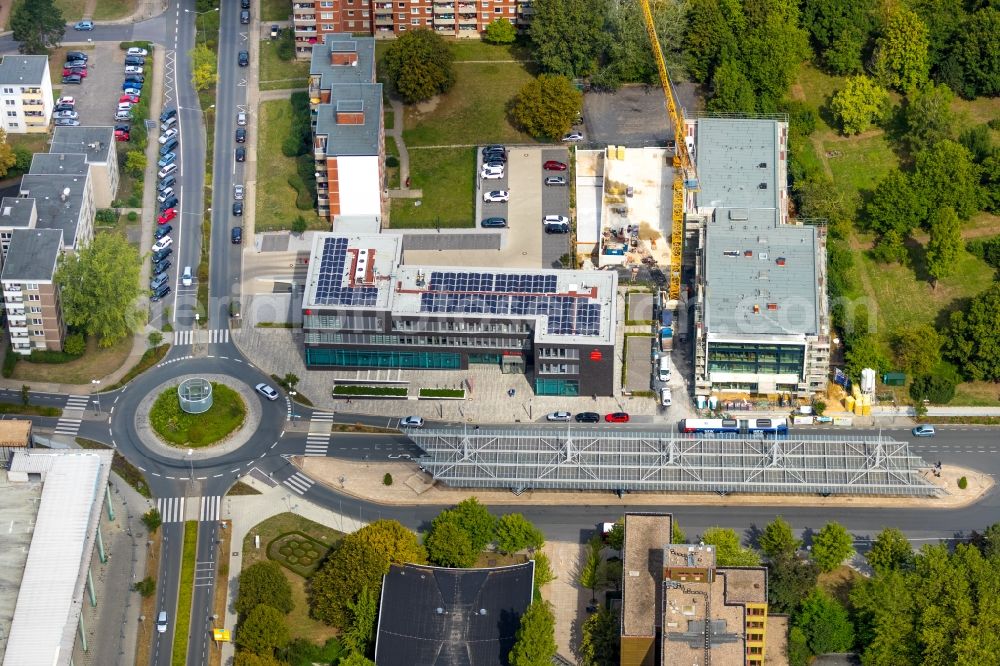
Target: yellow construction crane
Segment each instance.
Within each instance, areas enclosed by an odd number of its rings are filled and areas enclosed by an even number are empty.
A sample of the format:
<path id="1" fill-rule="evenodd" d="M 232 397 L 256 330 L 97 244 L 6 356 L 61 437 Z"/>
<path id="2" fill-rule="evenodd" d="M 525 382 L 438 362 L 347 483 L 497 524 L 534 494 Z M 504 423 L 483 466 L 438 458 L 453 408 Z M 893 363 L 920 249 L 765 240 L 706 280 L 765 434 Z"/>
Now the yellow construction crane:
<path id="1" fill-rule="evenodd" d="M 649 0 L 639 0 L 642 10 L 647 32 L 653 51 L 666 103 L 667 111 L 674 130 L 675 139 L 674 172 L 672 195 L 671 261 L 669 279 L 669 300 L 677 301 L 680 295 L 681 269 L 683 245 L 685 188 L 689 185 L 697 186 L 696 171 L 686 143 L 686 128 L 682 110 L 676 101 L 667 71 L 661 46 L 657 34 Z"/>

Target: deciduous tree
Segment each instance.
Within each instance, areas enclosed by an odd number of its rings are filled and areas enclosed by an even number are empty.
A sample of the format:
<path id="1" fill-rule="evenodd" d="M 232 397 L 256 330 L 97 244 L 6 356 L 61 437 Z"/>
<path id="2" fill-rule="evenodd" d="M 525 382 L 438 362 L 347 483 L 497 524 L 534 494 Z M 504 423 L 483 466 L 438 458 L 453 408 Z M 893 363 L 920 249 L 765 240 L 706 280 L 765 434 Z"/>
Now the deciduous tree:
<path id="1" fill-rule="evenodd" d="M 941 338 L 934 327 L 924 324 L 899 329 L 893 333 L 890 343 L 897 364 L 902 368 L 915 375 L 929 373 L 937 364 L 940 360 Z"/>
<path id="2" fill-rule="evenodd" d="M 135 178 L 139 178 L 144 174 L 147 164 L 147 160 L 145 152 L 141 150 L 130 150 L 126 155 L 126 160 L 125 169 Z"/>
<path id="3" fill-rule="evenodd" d="M 983 200 L 980 184 L 980 168 L 972 160 L 971 154 L 965 147 L 955 141 L 943 140 L 924 148 L 917 153 L 915 160 L 915 172 L 912 178 L 914 189 L 927 207 L 951 207 L 960 218 L 965 220 L 978 211 Z"/>
<path id="4" fill-rule="evenodd" d="M 812 540 L 811 556 L 813 561 L 823 572 L 830 572 L 854 554 L 853 541 L 851 536 L 843 526 L 835 522 L 829 522 L 815 534 Z"/>
<path id="5" fill-rule="evenodd" d="M 961 229 L 958 217 L 950 207 L 944 207 L 938 209 L 931 214 L 929 222 L 930 226 L 930 237 L 926 250 L 926 263 L 928 272 L 935 284 L 942 278 L 953 274 L 957 260 L 962 250 L 963 244 L 961 236 Z"/>
<path id="6" fill-rule="evenodd" d="M 235 642 L 239 647 L 263 656 L 272 655 L 275 648 L 281 648 L 288 644 L 289 638 L 289 632 L 284 613 L 270 606 L 262 604 L 255 607 L 240 624 L 236 631 Z"/>
<path id="7" fill-rule="evenodd" d="M 584 622 L 581 629 L 581 639 L 579 652 L 582 666 L 611 666 L 620 662 L 620 618 L 617 613 L 608 610 L 602 606 L 597 612 L 590 615 Z"/>
<path id="8" fill-rule="evenodd" d="M 242 571 L 239 577 L 239 589 L 234 606 L 238 614 L 246 615 L 259 605 L 265 604 L 286 614 L 290 612 L 294 606 L 291 588 L 279 565 L 272 561 L 266 560 L 254 564 Z"/>
<path id="9" fill-rule="evenodd" d="M 962 96 L 970 99 L 977 96 L 997 96 L 1000 92 L 1000 10 L 994 2 L 993 6 L 983 7 L 970 16 L 960 27 L 950 60 L 953 64 L 953 79 L 960 82 L 957 90 Z"/>
<path id="10" fill-rule="evenodd" d="M 625 533 L 624 526 L 624 518 L 619 518 L 613 525 L 611 531 L 604 535 L 604 540 L 608 547 L 618 551 L 623 550 Z"/>
<path id="11" fill-rule="evenodd" d="M 577 581 L 581 586 L 590 589 L 593 597 L 596 589 L 601 583 L 601 568 L 602 560 L 601 551 L 603 547 L 603 543 L 600 535 L 594 535 L 588 542 L 585 553 L 583 562 L 579 570 Z"/>
<path id="12" fill-rule="evenodd" d="M 808 647 L 813 654 L 837 653 L 850 651 L 854 644 L 854 629 L 846 609 L 837 601 L 820 589 L 814 588 L 802 603 L 793 620 L 794 625 L 802 630 L 806 638 Z"/>
<path id="13" fill-rule="evenodd" d="M 802 8 L 802 25 L 810 33 L 820 63 L 831 73 L 840 75 L 855 74 L 862 71 L 864 53 L 872 37 L 875 24 L 876 3 L 871 0 L 804 0 Z"/>
<path id="14" fill-rule="evenodd" d="M 394 88 L 404 102 L 410 104 L 426 100 L 451 89 L 456 79 L 453 66 L 454 57 L 450 47 L 441 36 L 428 29 L 423 28 L 404 33 L 390 44 L 383 57 L 383 67 Z"/>
<path id="15" fill-rule="evenodd" d="M 375 666 L 374 662 L 368 659 L 364 656 L 356 652 L 352 652 L 338 662 L 338 666 Z"/>
<path id="16" fill-rule="evenodd" d="M 888 93 L 868 76 L 861 75 L 847 79 L 845 86 L 833 95 L 830 106 L 844 134 L 851 135 L 865 132 L 884 118 L 888 108 Z"/>
<path id="17" fill-rule="evenodd" d="M 903 116 L 907 128 L 905 139 L 914 152 L 925 146 L 936 143 L 942 139 L 954 139 L 956 117 L 951 107 L 954 100 L 954 95 L 947 85 L 928 82 L 910 95 L 903 109 Z"/>
<path id="18" fill-rule="evenodd" d="M 509 44 L 514 42 L 517 37 L 517 32 L 515 27 L 507 18 L 501 17 L 490 22 L 485 29 L 483 36 L 484 41 L 495 44 Z"/>
<path id="19" fill-rule="evenodd" d="M 53 0 L 31 0 L 15 4 L 11 10 L 10 25 L 14 40 L 20 42 L 19 51 L 23 54 L 48 55 L 48 48 L 58 48 L 65 32 L 65 21 L 62 12 Z"/>
<path id="20" fill-rule="evenodd" d="M 768 562 L 768 595 L 769 609 L 779 613 L 793 613 L 802 601 L 815 586 L 819 572 L 818 568 L 812 563 L 804 560 L 797 556 L 785 554 L 773 559 Z"/>
<path id="21" fill-rule="evenodd" d="M 237 650 L 234 662 L 235 666 L 285 666 L 285 663 L 278 660 L 272 655 L 258 655 L 252 652 L 245 650 Z"/>
<path id="22" fill-rule="evenodd" d="M 990 287 L 973 298 L 965 308 L 952 312 L 949 324 L 949 334 L 945 337 L 944 350 L 949 359 L 959 368 L 965 377 L 979 381 L 985 380 L 994 381 L 1000 380 L 1000 284 L 994 282 Z"/>
<path id="23" fill-rule="evenodd" d="M 865 207 L 864 218 L 868 229 L 882 235 L 893 229 L 905 236 L 927 219 L 928 202 L 923 195 L 923 191 L 916 188 L 908 174 L 894 169 L 879 182 Z"/>
<path id="24" fill-rule="evenodd" d="M 10 169 L 16 165 L 17 161 L 17 156 L 12 146 L 7 141 L 7 133 L 2 129 L 0 129 L 0 178 L 5 177 Z"/>
<path id="25" fill-rule="evenodd" d="M 348 608 L 351 616 L 350 623 L 343 635 L 345 644 L 351 649 L 361 654 L 368 654 L 374 638 L 376 621 L 379 609 L 379 599 L 372 589 L 365 587 L 359 593 L 356 600 L 348 603 Z"/>
<path id="26" fill-rule="evenodd" d="M 434 563 L 440 566 L 462 568 L 471 567 L 475 562 L 480 551 L 473 548 L 468 533 L 460 527 L 459 523 L 452 521 L 446 521 L 434 525 L 432 530 L 426 535 L 425 542 L 429 559 Z"/>
<path id="27" fill-rule="evenodd" d="M 529 34 L 531 39 L 533 56 L 545 72 L 572 78 L 590 75 L 596 70 L 598 57 L 603 50 L 607 37 L 604 28 L 608 5 L 608 0 L 535 0 L 532 5 L 533 11 Z"/>
<path id="28" fill-rule="evenodd" d="M 602 67 L 591 79 L 594 86 L 604 89 L 617 89 L 622 83 L 637 82 L 659 86 L 658 70 L 646 30 L 639 2 L 610 2 L 604 28 L 607 38 L 606 50 L 602 58 Z M 658 2 L 651 4 L 650 8 L 668 71 L 672 80 L 680 80 L 684 67 L 684 57 L 683 52 L 686 2 Z"/>
<path id="29" fill-rule="evenodd" d="M 733 58 L 724 58 L 714 72 L 712 79 L 712 95 L 706 104 L 709 111 L 727 113 L 750 114 L 755 113 L 757 98 L 752 85 L 744 73 L 740 64 Z"/>
<path id="30" fill-rule="evenodd" d="M 201 91 L 207 90 L 216 84 L 217 78 L 217 56 L 206 44 L 198 43 L 190 53 L 192 65 L 192 83 L 196 90 Z"/>
<path id="31" fill-rule="evenodd" d="M 874 74 L 883 86 L 905 92 L 915 89 L 927 80 L 929 68 L 928 54 L 929 44 L 927 27 L 917 14 L 900 4 L 892 6 L 881 36 L 877 39 L 872 67 Z"/>
<path id="32" fill-rule="evenodd" d="M 898 528 L 885 528 L 880 531 L 869 550 L 864 554 L 868 563 L 876 572 L 881 573 L 891 570 L 908 569 L 912 564 L 914 555 L 911 545 L 903 533 Z"/>
<path id="33" fill-rule="evenodd" d="M 962 379 L 957 376 L 957 370 L 954 374 L 943 372 L 939 368 L 935 373 L 915 376 L 911 382 L 909 390 L 910 396 L 917 405 L 925 400 L 935 404 L 944 404 L 949 402 L 954 398 L 956 385 Z M 951 368 L 946 363 L 944 367 Z"/>
<path id="34" fill-rule="evenodd" d="M 700 538 L 704 544 L 716 546 L 716 563 L 720 566 L 759 566 L 761 562 L 759 553 L 751 548 L 742 546 L 739 537 L 733 529 L 717 527 L 707 528 Z"/>
<path id="35" fill-rule="evenodd" d="M 537 600 L 532 603 L 521 617 L 519 629 L 516 634 L 514 646 L 509 655 L 510 666 L 550 666 L 557 650 L 554 634 L 555 620 L 551 606 L 548 601 Z"/>
<path id="36" fill-rule="evenodd" d="M 136 306 L 140 292 L 139 280 L 140 260 L 137 251 L 124 236 L 116 233 L 100 233 L 76 253 L 61 255 L 55 277 L 56 283 L 60 286 L 63 315 L 67 324 L 98 338 L 99 346 L 109 347 L 133 333 L 144 320 L 145 312 Z"/>
<path id="37" fill-rule="evenodd" d="M 801 546 L 801 541 L 794 536 L 790 524 L 779 515 L 772 521 L 766 525 L 758 541 L 762 552 L 770 559 L 776 559 L 782 556 L 794 556 L 796 552 Z"/>
<path id="38" fill-rule="evenodd" d="M 510 554 L 527 548 L 534 549 L 540 549 L 544 543 L 544 534 L 520 513 L 512 513 L 501 516 L 497 523 L 496 532 L 497 546 L 501 553 Z"/>
<path id="39" fill-rule="evenodd" d="M 543 74 L 524 85 L 512 102 L 510 112 L 512 122 L 532 136 L 538 138 L 557 139 L 570 130 L 574 120 L 582 107 L 582 93 L 575 88 L 570 80 L 564 76 L 552 74 Z"/>

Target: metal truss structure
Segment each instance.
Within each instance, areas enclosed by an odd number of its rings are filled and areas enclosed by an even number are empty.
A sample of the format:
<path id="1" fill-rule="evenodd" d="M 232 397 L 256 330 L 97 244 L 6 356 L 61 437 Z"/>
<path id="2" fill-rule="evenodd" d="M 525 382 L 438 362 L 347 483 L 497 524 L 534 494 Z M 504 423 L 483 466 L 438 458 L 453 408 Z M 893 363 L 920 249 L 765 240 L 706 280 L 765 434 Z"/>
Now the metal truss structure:
<path id="1" fill-rule="evenodd" d="M 944 492 L 919 473 L 930 466 L 909 451 L 908 444 L 885 437 L 862 437 L 831 434 L 780 437 L 679 434 L 675 432 L 583 428 L 570 425 L 566 427 L 511 428 L 456 426 L 411 430 L 406 434 L 426 452 L 417 462 L 437 480 L 454 487 L 508 488 L 518 493 L 531 489 L 706 492 L 725 493 L 874 495 L 883 496 L 934 496 Z"/>

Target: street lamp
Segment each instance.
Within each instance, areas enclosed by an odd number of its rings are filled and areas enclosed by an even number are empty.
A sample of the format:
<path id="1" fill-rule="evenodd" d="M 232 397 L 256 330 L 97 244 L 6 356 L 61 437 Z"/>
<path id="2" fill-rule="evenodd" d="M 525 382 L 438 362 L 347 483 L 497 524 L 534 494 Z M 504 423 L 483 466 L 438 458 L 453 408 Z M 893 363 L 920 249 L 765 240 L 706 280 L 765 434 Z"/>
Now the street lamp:
<path id="1" fill-rule="evenodd" d="M 192 10 L 188 9 L 184 9 L 185 13 L 192 13 L 196 15 L 196 25 L 197 23 L 197 16 L 213 12 L 217 12 L 221 10 L 217 7 L 203 12 L 199 12 Z M 204 34 L 204 27 L 202 27 L 202 41 L 205 42 L 206 40 Z"/>
<path id="2" fill-rule="evenodd" d="M 189 448 L 187 451 L 187 455 L 189 460 L 190 468 L 190 480 L 192 483 L 194 479 L 193 470 L 193 449 Z"/>
<path id="3" fill-rule="evenodd" d="M 97 392 L 97 410 L 94 415 L 99 415 L 101 410 L 100 403 L 100 394 L 99 390 L 100 380 L 96 379 L 92 379 L 91 383 L 94 385 Z"/>
<path id="4" fill-rule="evenodd" d="M 291 399 L 291 404 L 290 402 L 291 410 L 291 418 L 293 422 L 295 417 L 294 412 L 295 397 L 297 396 L 297 392 L 293 390 L 288 392 Z"/>

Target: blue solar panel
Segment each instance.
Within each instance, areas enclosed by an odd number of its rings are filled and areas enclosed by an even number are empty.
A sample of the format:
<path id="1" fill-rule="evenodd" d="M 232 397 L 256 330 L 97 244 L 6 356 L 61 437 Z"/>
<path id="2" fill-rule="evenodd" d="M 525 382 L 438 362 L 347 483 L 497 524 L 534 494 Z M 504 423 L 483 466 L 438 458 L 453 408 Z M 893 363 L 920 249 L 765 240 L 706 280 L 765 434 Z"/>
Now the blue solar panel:
<path id="1" fill-rule="evenodd" d="M 378 289 L 373 287 L 345 287 L 343 277 L 347 261 L 348 242 L 346 238 L 325 238 L 316 287 L 315 302 L 320 305 L 332 305 L 366 307 L 374 306 L 377 301 Z"/>

